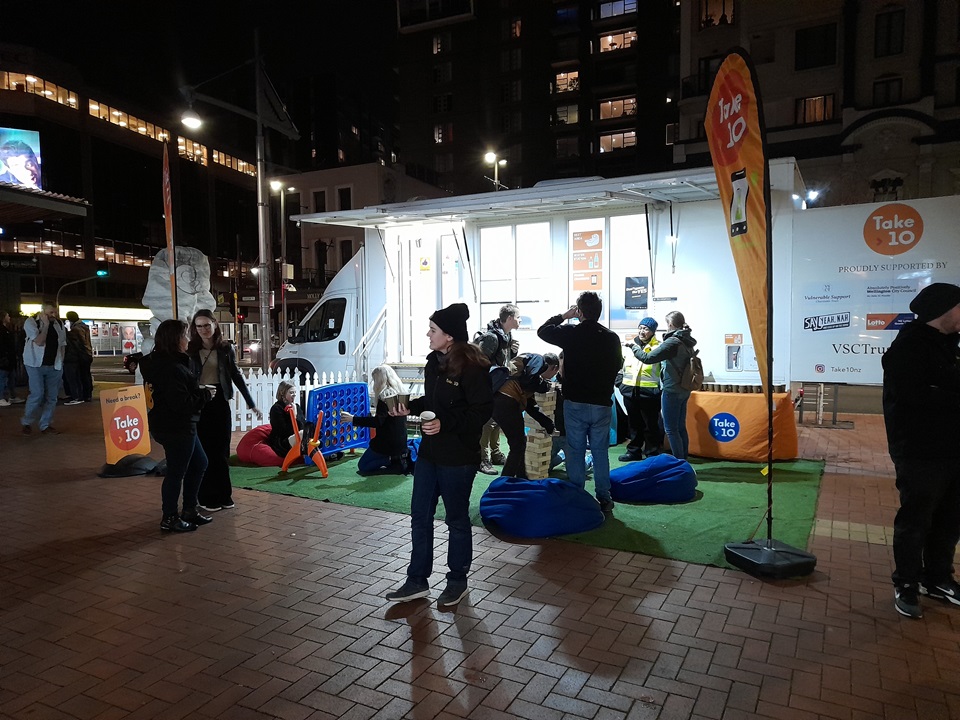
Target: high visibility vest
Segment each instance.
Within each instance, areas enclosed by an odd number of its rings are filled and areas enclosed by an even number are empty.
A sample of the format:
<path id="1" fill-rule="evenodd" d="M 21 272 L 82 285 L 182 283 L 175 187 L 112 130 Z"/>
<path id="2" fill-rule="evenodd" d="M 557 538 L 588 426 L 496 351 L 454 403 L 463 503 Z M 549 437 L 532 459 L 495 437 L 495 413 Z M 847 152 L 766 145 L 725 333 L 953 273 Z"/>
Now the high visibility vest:
<path id="1" fill-rule="evenodd" d="M 659 388 L 660 384 L 659 380 L 660 372 L 660 363 L 646 364 L 637 359 L 630 348 L 624 347 L 623 352 L 624 357 L 623 376 L 622 385 L 634 387 Z M 642 350 L 649 352 L 661 342 L 654 336 Z"/>

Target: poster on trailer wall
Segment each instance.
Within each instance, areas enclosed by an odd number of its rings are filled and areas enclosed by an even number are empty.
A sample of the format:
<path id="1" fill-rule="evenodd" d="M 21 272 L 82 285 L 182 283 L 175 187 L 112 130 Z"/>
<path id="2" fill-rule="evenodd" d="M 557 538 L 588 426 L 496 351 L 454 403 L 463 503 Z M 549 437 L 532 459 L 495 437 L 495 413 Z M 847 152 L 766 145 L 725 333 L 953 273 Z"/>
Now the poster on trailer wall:
<path id="1" fill-rule="evenodd" d="M 39 132 L 34 131 L 0 127 L 0 182 L 6 183 L 32 189 L 42 189 L 40 139 Z"/>
<path id="2" fill-rule="evenodd" d="M 791 330 L 791 376 L 794 381 L 882 384 L 882 356 L 902 326 L 914 319 L 908 304 L 924 286 L 934 282 L 960 283 L 960 247 L 956 239 L 956 219 L 960 214 L 960 196 L 807 210 L 794 216 L 793 274 L 793 326 Z"/>

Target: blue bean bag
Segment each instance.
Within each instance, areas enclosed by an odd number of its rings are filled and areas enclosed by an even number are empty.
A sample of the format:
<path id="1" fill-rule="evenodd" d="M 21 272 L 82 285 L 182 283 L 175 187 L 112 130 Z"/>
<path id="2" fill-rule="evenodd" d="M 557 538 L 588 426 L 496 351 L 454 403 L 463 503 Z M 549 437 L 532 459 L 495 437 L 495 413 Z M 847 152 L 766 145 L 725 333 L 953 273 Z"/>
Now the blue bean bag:
<path id="1" fill-rule="evenodd" d="M 498 525 L 504 532 L 518 537 L 538 538 L 585 532 L 600 526 L 604 521 L 604 515 L 598 503 L 587 491 L 561 479 L 551 478 L 533 480 L 502 476 L 492 481 L 481 497 L 479 507 L 481 517 L 484 521 Z"/>
<path id="2" fill-rule="evenodd" d="M 610 472 L 612 498 L 617 501 L 653 503 L 670 503 L 685 502 L 694 498 L 697 484 L 696 474 L 689 462 L 678 459 L 668 454 L 659 454 L 641 461 L 631 462 Z"/>

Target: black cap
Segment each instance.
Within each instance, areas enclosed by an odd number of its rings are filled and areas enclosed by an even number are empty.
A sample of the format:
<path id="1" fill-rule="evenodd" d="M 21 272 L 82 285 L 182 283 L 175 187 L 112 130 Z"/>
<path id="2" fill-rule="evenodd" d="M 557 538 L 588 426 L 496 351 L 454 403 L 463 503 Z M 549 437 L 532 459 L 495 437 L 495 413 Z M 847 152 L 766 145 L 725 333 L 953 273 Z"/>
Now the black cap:
<path id="1" fill-rule="evenodd" d="M 434 322 L 443 332 L 452 337 L 454 341 L 468 342 L 467 321 L 469 314 L 469 307 L 463 303 L 454 303 L 447 307 L 436 311 L 430 316 L 430 320 Z"/>
<path id="2" fill-rule="evenodd" d="M 946 283 L 934 283 L 922 289 L 909 305 L 909 309 L 917 315 L 919 321 L 926 322 L 938 318 L 960 303 L 960 289 L 957 285 Z"/>

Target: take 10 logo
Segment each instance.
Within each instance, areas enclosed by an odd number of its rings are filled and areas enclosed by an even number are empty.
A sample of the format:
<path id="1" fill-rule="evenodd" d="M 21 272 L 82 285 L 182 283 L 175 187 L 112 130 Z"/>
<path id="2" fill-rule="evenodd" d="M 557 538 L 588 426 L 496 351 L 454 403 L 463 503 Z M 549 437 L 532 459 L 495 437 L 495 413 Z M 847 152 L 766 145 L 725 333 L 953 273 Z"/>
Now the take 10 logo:
<path id="1" fill-rule="evenodd" d="M 719 442 L 729 442 L 734 440 L 738 437 L 740 430 L 740 423 L 734 415 L 725 412 L 714 415 L 709 422 L 709 429 L 713 438 Z"/>

